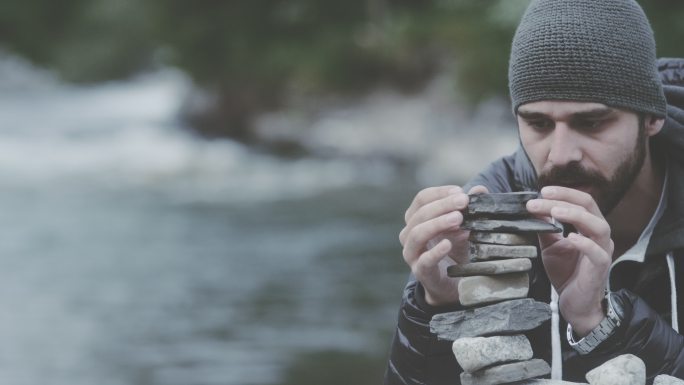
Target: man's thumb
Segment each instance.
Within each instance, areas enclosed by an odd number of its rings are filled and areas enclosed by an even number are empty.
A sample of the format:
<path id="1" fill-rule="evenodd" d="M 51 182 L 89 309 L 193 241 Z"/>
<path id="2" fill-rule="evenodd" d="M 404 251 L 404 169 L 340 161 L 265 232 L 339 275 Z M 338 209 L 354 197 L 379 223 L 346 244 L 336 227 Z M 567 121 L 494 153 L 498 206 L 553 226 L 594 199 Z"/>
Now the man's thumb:
<path id="1" fill-rule="evenodd" d="M 469 190 L 468 194 L 478 194 L 489 193 L 488 188 L 482 185 L 478 185 L 473 187 Z"/>

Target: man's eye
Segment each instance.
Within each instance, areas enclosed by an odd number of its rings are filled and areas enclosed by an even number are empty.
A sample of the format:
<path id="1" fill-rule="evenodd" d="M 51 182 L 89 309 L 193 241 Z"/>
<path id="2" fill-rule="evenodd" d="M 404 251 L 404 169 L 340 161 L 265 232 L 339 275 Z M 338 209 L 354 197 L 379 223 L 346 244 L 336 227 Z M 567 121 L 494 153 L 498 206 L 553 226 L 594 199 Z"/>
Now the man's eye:
<path id="1" fill-rule="evenodd" d="M 584 120 L 582 121 L 577 122 L 577 126 L 582 129 L 589 130 L 595 130 L 601 127 L 602 121 L 598 120 Z"/>
<path id="2" fill-rule="evenodd" d="M 553 122 L 548 120 L 537 120 L 533 121 L 528 121 L 528 125 L 532 128 L 537 131 L 543 131 L 548 130 L 553 128 Z"/>

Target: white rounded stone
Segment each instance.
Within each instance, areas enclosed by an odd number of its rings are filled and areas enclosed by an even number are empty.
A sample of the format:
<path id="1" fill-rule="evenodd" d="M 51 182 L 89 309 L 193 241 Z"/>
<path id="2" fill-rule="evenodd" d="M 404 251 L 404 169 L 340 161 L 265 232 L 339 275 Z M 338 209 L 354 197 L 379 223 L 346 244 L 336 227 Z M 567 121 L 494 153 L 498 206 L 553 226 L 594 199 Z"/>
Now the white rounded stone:
<path id="1" fill-rule="evenodd" d="M 460 366 L 467 372 L 471 373 L 485 367 L 500 363 L 515 361 L 524 361 L 532 358 L 533 352 L 529 341 L 525 335 L 515 335 L 513 336 L 501 336 L 485 337 L 463 338 L 455 340 L 452 346 L 453 352 Z"/>
<path id="2" fill-rule="evenodd" d="M 590 385 L 644 385 L 646 380 L 646 370 L 644 362 L 636 356 L 631 354 L 626 354 L 614 358 L 608 361 L 596 368 L 590 371 L 585 375 Z"/>

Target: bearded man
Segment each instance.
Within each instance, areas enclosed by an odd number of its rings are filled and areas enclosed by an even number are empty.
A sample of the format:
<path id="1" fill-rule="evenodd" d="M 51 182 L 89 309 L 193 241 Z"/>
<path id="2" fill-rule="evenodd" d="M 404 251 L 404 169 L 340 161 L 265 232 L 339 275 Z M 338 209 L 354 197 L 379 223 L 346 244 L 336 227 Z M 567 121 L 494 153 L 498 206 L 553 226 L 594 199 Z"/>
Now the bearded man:
<path id="1" fill-rule="evenodd" d="M 584 382 L 587 371 L 618 355 L 630 353 L 644 360 L 649 383 L 658 373 L 684 378 L 684 337 L 678 332 L 684 325 L 679 316 L 683 313 L 684 259 L 684 59 L 657 59 L 653 32 L 640 6 L 633 0 L 533 0 L 524 15 L 514 37 L 509 64 L 509 89 L 521 144 L 517 152 L 498 160 L 464 186 L 440 186 L 420 190 L 405 214 L 406 225 L 399 235 L 404 258 L 412 273 L 405 289 L 384 384 L 458 384 L 461 370 L 451 352 L 451 344 L 431 335 L 428 323 L 434 314 L 462 309 L 458 299 L 458 278 L 447 277 L 447 266 L 467 263 L 468 231 L 461 228 L 470 193 L 540 190 L 540 198 L 527 202 L 527 211 L 542 218 L 554 218 L 573 230 L 564 234 L 540 234 L 538 239 L 542 257 L 530 273 L 530 297 L 548 303 L 557 316 L 527 334 L 536 357 L 552 363 L 552 378 Z"/>

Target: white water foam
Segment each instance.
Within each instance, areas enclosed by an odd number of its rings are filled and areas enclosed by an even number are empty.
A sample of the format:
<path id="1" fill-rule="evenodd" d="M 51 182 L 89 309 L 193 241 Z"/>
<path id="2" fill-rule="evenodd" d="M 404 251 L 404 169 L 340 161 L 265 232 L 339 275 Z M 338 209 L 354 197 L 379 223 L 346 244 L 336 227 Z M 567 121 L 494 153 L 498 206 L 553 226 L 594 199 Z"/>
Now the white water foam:
<path id="1" fill-rule="evenodd" d="M 313 158 L 286 160 L 267 154 L 256 153 L 231 140 L 206 141 L 193 136 L 178 123 L 177 114 L 191 86 L 189 80 L 179 71 L 167 70 L 126 81 L 93 86 L 73 86 L 62 84 L 42 71 L 32 70 L 20 62 L 12 61 L 11 65 L 0 65 L 0 79 L 15 79 L 11 86 L 0 88 L 0 174 L 5 184 L 19 184 L 39 187 L 48 184 L 83 184 L 107 188 L 157 188 L 177 195 L 179 199 L 235 202 L 280 199 L 319 193 L 323 190 L 358 183 L 385 183 L 392 172 L 391 168 L 379 163 L 366 165 L 360 173 L 357 161 Z"/>
<path id="2" fill-rule="evenodd" d="M 421 94 L 403 95 L 387 90 L 378 91 L 354 103 L 323 110 L 312 119 L 297 119 L 291 110 L 264 115 L 257 123 L 262 137 L 286 135 L 304 144 L 315 156 L 293 160 L 255 152 L 230 140 L 205 140 L 195 137 L 179 123 L 177 115 L 192 86 L 190 80 L 179 71 L 169 69 L 124 81 L 88 86 L 77 86 L 60 83 L 49 73 L 33 68 L 20 60 L 3 56 L 0 60 L 0 142 L 0 177 L 6 185 L 18 184 L 38 187 L 47 185 L 84 185 L 106 188 L 152 188 L 191 201 L 236 202 L 275 200 L 291 197 L 306 197 L 326 190 L 362 184 L 389 185 L 395 179 L 398 164 L 413 164 L 420 185 L 463 182 L 496 157 L 512 151 L 517 144 L 514 129 L 500 129 L 511 124 L 505 103 L 494 102 L 472 115 L 458 107 L 451 83 L 444 77 L 438 77 Z"/>

